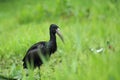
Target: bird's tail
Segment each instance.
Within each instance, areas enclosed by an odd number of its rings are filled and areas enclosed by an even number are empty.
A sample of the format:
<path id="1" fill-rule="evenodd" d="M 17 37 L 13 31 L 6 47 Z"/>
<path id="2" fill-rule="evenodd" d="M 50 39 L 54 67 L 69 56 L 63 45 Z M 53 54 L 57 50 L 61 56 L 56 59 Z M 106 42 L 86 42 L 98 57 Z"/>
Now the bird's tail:
<path id="1" fill-rule="evenodd" d="M 23 68 L 27 68 L 27 65 L 25 61 L 23 64 Z"/>

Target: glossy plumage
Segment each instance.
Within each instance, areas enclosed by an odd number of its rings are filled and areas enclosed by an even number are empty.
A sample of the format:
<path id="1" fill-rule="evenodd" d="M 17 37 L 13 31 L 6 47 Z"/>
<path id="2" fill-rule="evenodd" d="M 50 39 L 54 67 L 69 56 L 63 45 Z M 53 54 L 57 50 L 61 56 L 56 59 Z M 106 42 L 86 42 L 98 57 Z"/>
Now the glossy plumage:
<path id="1" fill-rule="evenodd" d="M 48 57 L 57 50 L 56 36 L 56 32 L 61 39 L 63 42 L 63 38 L 59 31 L 59 27 L 57 25 L 53 24 L 51 24 L 49 29 L 50 31 L 50 40 L 48 42 L 44 41 L 39 42 L 31 46 L 26 53 L 25 57 L 23 59 L 23 66 L 24 68 L 28 68 L 28 64 L 33 67 L 35 68 L 36 67 L 40 67 L 41 65 L 42 63 L 43 65 L 43 62 L 41 58 L 41 53 L 42 55 L 45 59 L 48 55 Z"/>

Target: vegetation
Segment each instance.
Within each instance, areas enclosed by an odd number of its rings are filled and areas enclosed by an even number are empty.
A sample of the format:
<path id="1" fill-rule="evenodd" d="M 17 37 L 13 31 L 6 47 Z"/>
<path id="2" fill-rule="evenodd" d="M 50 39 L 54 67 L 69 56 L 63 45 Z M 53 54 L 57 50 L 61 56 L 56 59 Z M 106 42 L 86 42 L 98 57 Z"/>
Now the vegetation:
<path id="1" fill-rule="evenodd" d="M 0 74 L 7 77 L 20 79 L 25 80 L 82 80 L 119 80 L 120 70 L 120 58 L 119 60 L 120 52 L 119 46 L 120 36 L 120 20 L 119 16 L 120 12 L 120 0 L 50 0 L 52 1 L 46 0 L 18 0 L 20 1 L 14 0 L 0 0 Z M 39 69 L 31 70 L 24 70 L 22 64 L 22 60 L 28 48 L 33 44 L 39 41 L 45 40 L 49 40 L 49 26 L 52 22 L 56 24 L 61 27 L 60 28 L 63 34 L 65 41 L 64 45 L 58 37 L 57 39 L 58 47 L 58 51 L 52 55 L 49 61 L 42 65 L 40 71 Z M 98 52 L 96 51 L 102 48 L 102 51 Z M 25 75 L 29 72 L 28 76 Z M 109 42 L 109 44 L 106 43 Z"/>

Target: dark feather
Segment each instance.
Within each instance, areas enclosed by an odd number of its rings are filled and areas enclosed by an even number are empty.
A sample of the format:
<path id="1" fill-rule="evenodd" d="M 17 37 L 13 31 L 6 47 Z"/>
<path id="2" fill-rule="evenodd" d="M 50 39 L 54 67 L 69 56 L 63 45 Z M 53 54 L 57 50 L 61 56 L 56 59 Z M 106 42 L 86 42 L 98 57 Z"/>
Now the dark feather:
<path id="1" fill-rule="evenodd" d="M 57 50 L 56 37 L 56 35 L 55 35 L 58 28 L 58 26 L 54 24 L 53 23 L 50 27 L 50 39 L 47 43 L 46 41 L 39 42 L 31 46 L 26 53 L 25 57 L 23 59 L 23 66 L 24 68 L 28 68 L 28 63 L 31 67 L 33 64 L 34 69 L 36 67 L 40 67 L 41 65 L 42 63 L 43 65 L 43 62 L 41 58 L 41 55 L 46 58 L 48 57 Z"/>

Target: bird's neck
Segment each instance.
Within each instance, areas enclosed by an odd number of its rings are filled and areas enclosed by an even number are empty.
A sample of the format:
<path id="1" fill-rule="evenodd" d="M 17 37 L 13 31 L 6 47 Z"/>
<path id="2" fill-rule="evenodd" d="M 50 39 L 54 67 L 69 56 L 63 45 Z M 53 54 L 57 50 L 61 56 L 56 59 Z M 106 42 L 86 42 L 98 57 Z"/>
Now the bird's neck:
<path id="1" fill-rule="evenodd" d="M 50 33 L 50 41 L 52 41 L 56 43 L 56 35 L 52 33 Z"/>
<path id="2" fill-rule="evenodd" d="M 56 38 L 55 34 L 50 33 L 50 38 L 49 43 L 50 53 L 54 53 L 57 49 Z"/>

